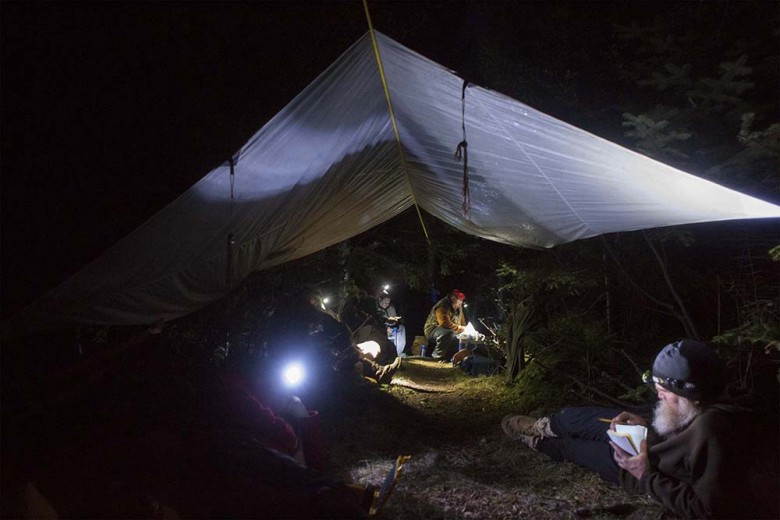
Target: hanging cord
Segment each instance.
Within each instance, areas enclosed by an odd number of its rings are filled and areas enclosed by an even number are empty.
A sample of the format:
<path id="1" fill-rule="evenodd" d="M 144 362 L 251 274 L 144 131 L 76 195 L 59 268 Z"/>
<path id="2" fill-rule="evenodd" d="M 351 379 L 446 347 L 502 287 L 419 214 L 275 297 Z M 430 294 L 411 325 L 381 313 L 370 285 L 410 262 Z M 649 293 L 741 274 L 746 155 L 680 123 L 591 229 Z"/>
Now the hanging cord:
<path id="1" fill-rule="evenodd" d="M 462 122 L 463 140 L 457 146 L 455 153 L 455 159 L 459 162 L 463 159 L 463 203 L 462 208 L 465 219 L 470 219 L 470 198 L 468 182 L 468 145 L 466 137 L 465 116 L 465 94 L 469 81 L 464 79 L 462 90 Z"/>
<path id="2" fill-rule="evenodd" d="M 226 270 L 225 275 L 226 286 L 229 287 L 232 285 L 233 273 L 233 246 L 235 243 L 235 238 L 232 229 L 232 225 L 235 201 L 234 196 L 235 172 L 235 161 L 233 157 L 229 158 L 230 174 L 230 212 L 229 223 L 231 227 L 231 230 L 228 235 L 227 240 Z"/>
<path id="3" fill-rule="evenodd" d="M 408 166 L 403 149 L 400 138 L 388 87 L 380 54 L 369 11 L 367 3 L 367 0 L 363 0 L 363 4 L 366 15 L 374 51 L 378 66 L 380 76 L 389 110 L 391 121 L 402 162 L 406 178 L 409 185 L 413 201 L 425 236 L 429 246 L 431 242 L 420 211 L 412 185 Z"/>
<path id="4" fill-rule="evenodd" d="M 229 158 L 230 174 L 230 223 L 232 228 L 232 222 L 233 218 L 235 201 L 234 196 L 235 172 L 235 161 L 233 157 Z M 230 231 L 228 238 L 228 246 L 233 245 L 235 242 L 234 236 L 232 230 Z"/>
<path id="5" fill-rule="evenodd" d="M 233 157 L 229 158 L 230 174 L 230 186 L 231 208 L 231 214 L 232 212 L 232 207 L 234 199 L 234 195 L 235 173 L 235 162 Z"/>

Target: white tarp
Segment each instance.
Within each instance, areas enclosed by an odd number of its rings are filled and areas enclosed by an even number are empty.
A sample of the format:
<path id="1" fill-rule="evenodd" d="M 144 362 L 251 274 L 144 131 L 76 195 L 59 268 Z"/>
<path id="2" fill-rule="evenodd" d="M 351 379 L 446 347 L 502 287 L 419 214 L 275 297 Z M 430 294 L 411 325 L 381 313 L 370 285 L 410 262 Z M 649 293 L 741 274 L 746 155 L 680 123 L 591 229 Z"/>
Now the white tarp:
<path id="1" fill-rule="evenodd" d="M 470 219 L 463 215 L 463 166 L 453 157 L 456 146 L 462 139 L 462 78 L 377 32 L 380 51 L 408 167 L 408 178 L 396 142 L 370 36 L 366 34 L 234 154 L 234 176 L 228 163 L 217 168 L 98 259 L 22 313 L 17 324 L 25 328 L 71 323 L 100 324 L 140 324 L 181 316 L 223 296 L 249 273 L 307 255 L 359 234 L 401 213 L 416 201 L 423 210 L 465 232 L 492 240 L 520 246 L 547 247 L 600 234 L 695 222 L 751 218 L 780 217 L 780 208 L 680 171 L 564 123 L 498 93 L 471 84 L 466 91 L 465 125 L 468 139 Z"/>

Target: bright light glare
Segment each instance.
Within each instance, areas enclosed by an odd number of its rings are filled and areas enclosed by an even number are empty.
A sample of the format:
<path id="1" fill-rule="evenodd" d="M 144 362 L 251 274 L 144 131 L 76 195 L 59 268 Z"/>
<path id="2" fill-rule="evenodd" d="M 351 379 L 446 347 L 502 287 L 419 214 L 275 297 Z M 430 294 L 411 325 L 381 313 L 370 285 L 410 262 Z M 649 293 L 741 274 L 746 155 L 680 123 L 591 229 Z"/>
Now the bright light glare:
<path id="1" fill-rule="evenodd" d="M 378 356 L 381 349 L 379 344 L 375 341 L 366 341 L 356 345 L 359 350 L 364 354 L 370 356 L 375 359 Z"/>
<path id="2" fill-rule="evenodd" d="M 326 298 L 323 298 L 322 302 L 324 303 L 322 304 L 326 304 L 329 303 L 330 299 L 329 297 L 325 297 Z"/>
<path id="3" fill-rule="evenodd" d="M 389 291 L 390 286 L 389 284 L 385 284 L 383 287 L 383 289 L 387 291 L 388 289 Z"/>
<path id="4" fill-rule="evenodd" d="M 291 387 L 300 384 L 304 377 L 304 371 L 302 366 L 298 363 L 292 363 L 286 366 L 283 372 L 284 381 L 287 385 Z"/>

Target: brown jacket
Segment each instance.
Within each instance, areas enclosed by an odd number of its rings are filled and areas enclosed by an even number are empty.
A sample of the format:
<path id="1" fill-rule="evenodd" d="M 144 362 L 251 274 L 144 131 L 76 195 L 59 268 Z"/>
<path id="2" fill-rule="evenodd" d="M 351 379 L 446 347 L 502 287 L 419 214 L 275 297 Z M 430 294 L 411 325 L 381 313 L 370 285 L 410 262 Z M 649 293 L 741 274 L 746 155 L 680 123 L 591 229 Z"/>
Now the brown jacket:
<path id="1" fill-rule="evenodd" d="M 745 410 L 726 405 L 712 405 L 683 430 L 651 444 L 648 449 L 651 467 L 639 480 L 621 470 L 621 482 L 624 488 L 633 492 L 652 495 L 667 508 L 684 518 L 776 518 L 778 505 L 777 444 L 776 431 L 761 437 L 755 418 Z"/>
<path id="2" fill-rule="evenodd" d="M 465 317 L 461 309 L 456 310 L 452 308 L 449 295 L 436 303 L 431 310 L 424 325 L 424 333 L 428 338 L 437 327 L 449 328 L 457 332 L 459 327 L 466 325 Z"/>

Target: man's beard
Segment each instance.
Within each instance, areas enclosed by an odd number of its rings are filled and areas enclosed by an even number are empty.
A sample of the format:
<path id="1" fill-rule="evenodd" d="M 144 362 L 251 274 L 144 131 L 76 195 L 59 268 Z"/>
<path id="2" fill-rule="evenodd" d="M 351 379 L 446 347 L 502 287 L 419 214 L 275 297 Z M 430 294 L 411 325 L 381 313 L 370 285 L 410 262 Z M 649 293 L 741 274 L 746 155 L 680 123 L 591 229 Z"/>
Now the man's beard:
<path id="1" fill-rule="evenodd" d="M 701 412 L 700 408 L 692 401 L 686 398 L 678 398 L 677 406 L 673 406 L 669 404 L 664 400 L 659 400 L 656 405 L 654 413 L 653 426 L 657 433 L 662 436 L 666 436 L 677 431 L 682 429 L 692 422 Z"/>

